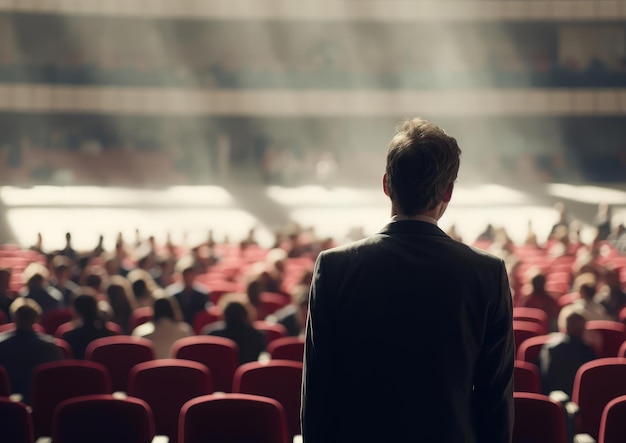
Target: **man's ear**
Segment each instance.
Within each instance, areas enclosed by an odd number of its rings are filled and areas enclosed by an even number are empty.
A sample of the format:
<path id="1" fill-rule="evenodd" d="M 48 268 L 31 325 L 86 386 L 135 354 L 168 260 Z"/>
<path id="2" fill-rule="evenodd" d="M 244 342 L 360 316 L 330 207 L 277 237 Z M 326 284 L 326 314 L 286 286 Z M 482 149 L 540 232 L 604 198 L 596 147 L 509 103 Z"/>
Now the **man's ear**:
<path id="1" fill-rule="evenodd" d="M 450 202 L 452 195 L 454 186 L 454 182 L 451 182 L 446 189 L 444 196 L 443 201 L 447 203 Z"/>
<path id="2" fill-rule="evenodd" d="M 388 174 L 384 173 L 382 181 L 383 188 L 384 194 L 388 197 L 390 196 L 387 184 L 387 175 Z"/>

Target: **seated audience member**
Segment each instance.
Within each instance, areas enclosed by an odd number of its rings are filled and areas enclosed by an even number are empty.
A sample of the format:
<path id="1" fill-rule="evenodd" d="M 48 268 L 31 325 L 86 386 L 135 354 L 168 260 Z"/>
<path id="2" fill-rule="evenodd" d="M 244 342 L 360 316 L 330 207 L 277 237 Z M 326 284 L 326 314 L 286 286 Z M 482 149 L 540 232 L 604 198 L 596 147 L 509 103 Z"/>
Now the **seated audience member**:
<path id="1" fill-rule="evenodd" d="M 268 321 L 273 321 L 284 326 L 286 329 L 289 336 L 300 336 L 304 334 L 305 330 L 307 314 L 308 314 L 309 290 L 307 289 L 302 289 L 293 294 L 294 302 L 287 306 L 277 311 L 268 317 Z"/>
<path id="2" fill-rule="evenodd" d="M 22 289 L 22 295 L 27 298 L 34 300 L 40 307 L 43 313 L 50 311 L 50 310 L 63 307 L 63 296 L 61 292 L 47 283 L 49 274 L 47 269 L 39 263 L 33 262 L 27 266 L 23 273 L 24 280 L 26 281 L 26 287 Z"/>
<path id="3" fill-rule="evenodd" d="M 9 321 L 10 317 L 9 308 L 11 304 L 18 294 L 10 289 L 11 273 L 11 269 L 0 268 L 0 309 L 4 314 L 6 321 Z"/>
<path id="4" fill-rule="evenodd" d="M 193 260 L 185 258 L 180 260 L 177 266 L 182 277 L 182 282 L 170 285 L 167 289 L 168 295 L 174 298 L 182 311 L 183 318 L 189 325 L 193 325 L 193 321 L 196 314 L 205 310 L 205 306 L 209 303 L 209 293 L 206 287 L 195 281 L 197 276 L 193 266 Z"/>
<path id="5" fill-rule="evenodd" d="M 73 299 L 79 293 L 79 286 L 71 280 L 72 272 L 72 263 L 66 256 L 58 255 L 53 258 L 52 263 L 53 276 L 49 280 L 50 285 L 60 291 L 63 296 L 63 302 L 65 306 L 71 306 Z"/>
<path id="6" fill-rule="evenodd" d="M 170 350 L 172 345 L 176 340 L 193 335 L 193 329 L 186 323 L 181 321 L 177 321 L 175 312 L 179 310 L 175 305 L 175 299 L 168 297 L 155 300 L 153 311 L 153 320 L 138 326 L 132 333 L 133 336 L 143 337 L 150 340 L 154 345 L 156 357 L 160 359 L 170 357 Z"/>
<path id="7" fill-rule="evenodd" d="M 620 278 L 620 271 L 617 269 L 611 269 L 606 271 L 602 279 L 603 281 L 596 296 L 597 301 L 606 309 L 608 315 L 614 320 L 618 320 L 619 314 L 621 310 L 626 304 L 626 292 L 622 290 Z"/>
<path id="8" fill-rule="evenodd" d="M 546 277 L 544 273 L 539 270 L 536 270 L 530 281 L 530 292 L 520 301 L 520 306 L 541 309 L 548 315 L 549 321 L 549 326 L 551 331 L 557 331 L 557 320 L 560 308 L 557 302 L 545 289 Z"/>
<path id="9" fill-rule="evenodd" d="M 224 322 L 218 322 L 209 330 L 208 335 L 218 336 L 228 338 L 236 342 L 239 349 L 239 363 L 242 364 L 258 360 L 260 354 L 265 350 L 266 342 L 264 334 L 253 327 L 249 319 L 249 315 L 248 311 L 244 305 L 237 301 L 230 301 L 223 310 Z"/>
<path id="10" fill-rule="evenodd" d="M 574 286 L 580 294 L 580 298 L 572 303 L 562 308 L 559 314 L 558 323 L 559 330 L 566 331 L 566 318 L 573 312 L 580 314 L 588 321 L 593 320 L 611 320 L 605 308 L 594 300 L 597 282 L 595 275 L 589 273 L 585 273 L 578 276 L 574 282 Z"/>
<path id="11" fill-rule="evenodd" d="M 115 275 L 110 278 L 109 283 L 106 290 L 106 294 L 111 313 L 110 320 L 118 324 L 122 329 L 125 334 L 132 332 L 128 330 L 128 325 L 130 318 L 132 312 L 137 306 L 130 284 L 123 276 Z"/>
<path id="12" fill-rule="evenodd" d="M 16 330 L 0 334 L 0 365 L 4 366 L 8 373 L 13 393 L 21 394 L 25 403 L 29 402 L 30 388 L 33 370 L 37 365 L 48 362 L 60 360 L 63 358 L 52 337 L 47 335 L 38 333 L 33 330 L 33 326 L 37 321 L 42 311 L 36 302 L 31 299 L 18 297 L 11 306 L 11 316 L 16 326 Z"/>
<path id="13" fill-rule="evenodd" d="M 577 312 L 570 312 L 565 319 L 566 327 L 566 333 L 556 337 L 544 345 L 539 356 L 539 366 L 543 391 L 546 395 L 555 390 L 561 390 L 571 396 L 576 373 L 581 365 L 595 358 L 593 348 L 583 341 L 583 336 L 587 319 Z"/>
<path id="14" fill-rule="evenodd" d="M 75 328 L 63 334 L 62 339 L 66 341 L 72 349 L 74 358 L 79 359 L 83 359 L 88 345 L 94 340 L 98 338 L 114 335 L 114 333 L 106 328 L 105 323 L 100 317 L 97 300 L 95 294 L 82 293 L 74 299 L 74 309 L 79 318 L 79 322 Z"/>
<path id="15" fill-rule="evenodd" d="M 132 270 L 128 277 L 132 284 L 132 290 L 138 307 L 149 307 L 153 306 L 155 300 L 154 291 L 154 283 L 147 274 L 141 271 L 145 276 L 140 276 Z M 153 283 L 151 285 L 147 282 Z"/>
<path id="16" fill-rule="evenodd" d="M 311 280 L 313 275 L 313 271 L 307 271 L 302 277 L 299 283 L 291 291 L 292 303 L 269 316 L 267 320 L 281 324 L 286 328 L 289 336 L 298 336 L 303 335 L 305 331 L 306 321 L 308 314 L 308 306 Z"/>

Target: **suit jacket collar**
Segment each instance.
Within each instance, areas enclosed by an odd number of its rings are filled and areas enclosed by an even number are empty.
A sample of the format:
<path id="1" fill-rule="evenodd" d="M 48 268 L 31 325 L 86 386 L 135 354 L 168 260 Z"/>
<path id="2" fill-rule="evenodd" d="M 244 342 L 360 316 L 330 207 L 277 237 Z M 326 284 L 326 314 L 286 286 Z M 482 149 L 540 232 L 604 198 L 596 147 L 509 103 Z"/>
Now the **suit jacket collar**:
<path id="1" fill-rule="evenodd" d="M 380 232 L 379 234 L 390 235 L 402 233 L 430 235 L 439 236 L 449 238 L 449 236 L 436 225 L 424 221 L 412 220 L 399 220 L 387 224 Z"/>

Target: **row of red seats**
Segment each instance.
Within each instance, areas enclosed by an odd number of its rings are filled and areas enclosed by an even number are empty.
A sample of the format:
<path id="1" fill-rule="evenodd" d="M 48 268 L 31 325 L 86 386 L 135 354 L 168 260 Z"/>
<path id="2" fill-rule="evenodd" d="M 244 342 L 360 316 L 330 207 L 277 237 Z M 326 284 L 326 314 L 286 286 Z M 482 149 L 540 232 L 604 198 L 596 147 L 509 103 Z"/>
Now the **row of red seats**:
<path id="1" fill-rule="evenodd" d="M 168 436 L 172 442 L 176 441 L 179 413 L 184 403 L 194 398 L 216 392 L 212 371 L 201 363 L 184 359 L 162 359 L 142 362 L 133 366 L 129 372 L 126 395 L 144 400 L 150 407 L 155 419 L 157 434 Z M 65 360 L 39 365 L 34 373 L 31 396 L 32 418 L 36 437 L 54 435 L 55 416 L 62 401 L 84 395 L 111 395 L 115 390 L 110 369 L 94 361 Z M 253 362 L 240 366 L 233 374 L 232 392 L 258 395 L 276 399 L 283 407 L 290 437 L 299 434 L 300 389 L 302 374 L 302 363 L 284 360 L 272 360 L 266 363 Z"/>
<path id="2" fill-rule="evenodd" d="M 209 441 L 238 441 L 251 439 L 259 443 L 286 443 L 290 441 L 285 411 L 280 402 L 268 397 L 246 394 L 197 395 L 182 404 L 176 415 L 176 429 L 168 441 L 186 443 L 199 443 Z M 108 394 L 75 396 L 60 402 L 55 408 L 53 420 L 52 439 L 55 443 L 113 442 L 120 443 L 152 443 L 159 433 L 158 424 L 162 422 L 148 402 L 136 397 L 121 398 Z M 19 443 L 33 443 L 36 434 L 31 415 L 26 405 L 0 396 L 0 426 L 4 441 Z"/>

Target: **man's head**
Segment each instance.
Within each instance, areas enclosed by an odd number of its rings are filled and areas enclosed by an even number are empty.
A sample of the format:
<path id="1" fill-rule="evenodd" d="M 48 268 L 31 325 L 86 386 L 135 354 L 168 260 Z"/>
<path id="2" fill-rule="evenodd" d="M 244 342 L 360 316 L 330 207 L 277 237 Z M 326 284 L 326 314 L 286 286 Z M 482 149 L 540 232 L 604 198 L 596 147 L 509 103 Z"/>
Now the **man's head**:
<path id="1" fill-rule="evenodd" d="M 587 300 L 593 300 L 596 292 L 597 281 L 595 275 L 591 273 L 587 272 L 580 275 L 576 278 L 574 282 L 574 286 L 579 293 L 582 299 Z"/>
<path id="2" fill-rule="evenodd" d="M 176 317 L 173 303 L 176 300 L 165 297 L 155 300 L 153 307 L 154 314 L 153 316 L 153 320 L 156 321 L 160 319 L 165 318 L 175 321 Z"/>
<path id="3" fill-rule="evenodd" d="M 81 294 L 75 298 L 73 303 L 74 309 L 79 316 L 85 324 L 93 324 L 97 320 L 98 314 L 98 304 L 95 296 L 88 294 Z"/>
<path id="4" fill-rule="evenodd" d="M 541 293 L 545 291 L 546 279 L 546 275 L 540 270 L 536 270 L 531 278 L 530 282 L 532 287 L 532 291 L 535 293 Z"/>
<path id="5" fill-rule="evenodd" d="M 14 300 L 10 306 L 10 313 L 11 317 L 15 323 L 17 329 L 24 330 L 32 330 L 34 324 L 35 324 L 42 313 L 41 308 L 38 303 L 31 299 L 23 297 L 19 297 Z"/>
<path id="6" fill-rule="evenodd" d="M 440 128 L 434 124 L 420 118 L 414 118 L 404 122 L 391 141 L 388 149 L 386 171 L 383 179 L 384 191 L 391 198 L 394 215 L 403 215 L 410 216 L 423 214 L 434 209 L 443 202 L 447 204 L 450 200 L 454 182 L 457 178 L 460 162 L 460 150 L 455 139 L 449 136 Z"/>
<path id="7" fill-rule="evenodd" d="M 224 310 L 224 318 L 225 322 L 228 327 L 240 327 L 248 323 L 249 319 L 248 312 L 246 308 L 242 303 L 235 301 L 230 301 L 226 306 Z"/>
<path id="8" fill-rule="evenodd" d="M 52 267 L 54 271 L 55 276 L 59 282 L 63 282 L 71 277 L 71 261 L 66 257 L 62 255 L 58 255 L 53 258 L 52 263 Z"/>
<path id="9" fill-rule="evenodd" d="M 567 335 L 577 338 L 582 338 L 585 330 L 586 323 L 586 319 L 580 314 L 576 312 L 571 312 L 566 318 L 566 329 Z"/>
<path id="10" fill-rule="evenodd" d="M 5 268 L 0 268 L 0 291 L 4 292 L 8 290 L 10 285 L 11 277 L 11 273 L 12 275 L 11 269 Z"/>

